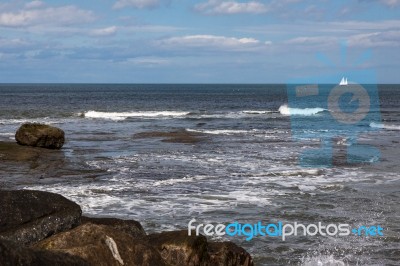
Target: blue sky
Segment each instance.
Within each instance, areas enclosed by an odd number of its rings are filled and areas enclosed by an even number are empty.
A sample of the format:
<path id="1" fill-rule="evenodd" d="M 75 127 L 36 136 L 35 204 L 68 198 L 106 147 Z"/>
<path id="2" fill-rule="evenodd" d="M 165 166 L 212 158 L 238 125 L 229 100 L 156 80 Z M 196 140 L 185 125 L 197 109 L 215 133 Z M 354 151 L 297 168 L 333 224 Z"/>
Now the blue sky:
<path id="1" fill-rule="evenodd" d="M 351 75 L 352 71 L 367 70 L 375 72 L 379 83 L 400 83 L 400 0 L 352 0 L 322 1 L 298 0 L 196 0 L 108 0 L 86 1 L 0 1 L 0 83 L 14 82 L 121 83 L 284 83 L 292 79 L 330 75 Z M 346 42 L 347 52 L 344 57 L 341 46 Z"/>

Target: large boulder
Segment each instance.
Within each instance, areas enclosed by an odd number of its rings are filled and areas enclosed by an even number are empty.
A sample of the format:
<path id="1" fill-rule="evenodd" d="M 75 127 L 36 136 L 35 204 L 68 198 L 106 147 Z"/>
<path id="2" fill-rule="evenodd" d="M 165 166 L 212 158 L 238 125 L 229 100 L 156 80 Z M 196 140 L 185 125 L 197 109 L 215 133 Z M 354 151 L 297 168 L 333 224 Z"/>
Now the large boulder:
<path id="1" fill-rule="evenodd" d="M 14 265 L 23 266 L 89 266 L 89 264 L 84 260 L 82 258 L 65 253 L 48 251 L 46 250 L 37 250 L 29 248 L 19 246 L 12 242 L 0 240 L 0 265 L 5 266 L 16 266 Z"/>
<path id="2" fill-rule="evenodd" d="M 47 192 L 23 190 L 18 190 L 14 191 L 0 191 L 0 239 L 4 239 L 16 242 L 21 245 L 29 245 L 39 241 L 56 233 L 68 230 L 80 224 L 81 212 L 80 206 L 60 195 Z"/>
<path id="3" fill-rule="evenodd" d="M 130 235 L 123 232 L 109 225 L 105 225 L 93 224 L 88 222 L 67 232 L 60 233 L 44 240 L 35 245 L 36 248 L 55 251 L 62 251 L 81 258 L 87 261 L 92 265 L 118 266 L 123 265 L 127 266 L 132 265 L 141 265 L 146 266 L 161 265 L 165 265 L 158 251 L 149 245 L 147 242 L 140 238 L 134 238 Z"/>
<path id="4" fill-rule="evenodd" d="M 142 237 L 146 235 L 145 231 L 140 223 L 134 220 L 125 220 L 114 218 L 98 218 L 88 217 L 82 216 L 81 220 L 81 224 L 92 223 L 92 224 L 103 225 L 108 225 L 121 232 L 123 232 L 135 238 Z"/>
<path id="5" fill-rule="evenodd" d="M 201 235 L 196 237 L 194 231 L 192 236 L 188 236 L 187 230 L 180 231 L 164 232 L 156 234 L 152 234 L 146 237 L 147 241 L 158 250 L 167 265 L 198 265 L 233 266 L 254 266 L 253 261 L 249 253 L 231 242 L 207 242 L 207 239 Z"/>
<path id="6" fill-rule="evenodd" d="M 238 265 L 246 266 L 250 266 L 254 265 L 252 259 L 250 255 L 247 251 L 231 242 L 210 242 L 208 248 L 209 246 L 210 261 L 210 265 L 219 266 L 240 266 Z"/>
<path id="7" fill-rule="evenodd" d="M 16 133 L 15 138 L 18 144 L 22 145 L 52 149 L 61 149 L 64 144 L 65 140 L 65 136 L 64 131 L 58 128 L 47 125 L 40 124 L 34 123 L 26 123 L 19 128 Z"/>
<path id="8" fill-rule="evenodd" d="M 203 236 L 188 236 L 188 232 L 186 229 L 181 231 L 164 232 L 147 236 L 147 241 L 158 250 L 165 261 L 169 265 L 205 265 L 209 261 L 208 246 L 207 239 Z"/>

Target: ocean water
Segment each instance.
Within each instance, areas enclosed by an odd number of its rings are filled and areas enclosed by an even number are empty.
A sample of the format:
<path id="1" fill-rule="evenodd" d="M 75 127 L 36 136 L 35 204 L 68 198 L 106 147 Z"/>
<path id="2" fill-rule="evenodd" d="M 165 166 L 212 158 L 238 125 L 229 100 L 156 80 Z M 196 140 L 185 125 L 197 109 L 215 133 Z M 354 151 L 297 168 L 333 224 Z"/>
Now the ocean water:
<path id="1" fill-rule="evenodd" d="M 317 98 L 300 106 L 292 107 L 284 85 L 90 85 L 68 84 L 57 85 L 41 84 L 10 85 L 4 84 L 0 86 L 0 141 L 12 141 L 17 128 L 24 122 L 41 122 L 62 128 L 66 133 L 67 142 L 61 152 L 81 171 L 75 176 L 46 173 L 46 179 L 29 178 L 29 171 L 24 180 L 12 177 L 22 173 L 2 167 L 3 180 L 7 176 L 6 187 L 33 189 L 59 193 L 79 203 L 87 215 L 108 216 L 139 220 L 149 233 L 165 230 L 186 229 L 189 221 L 193 218 L 202 223 L 229 223 L 237 221 L 243 223 L 269 222 L 302 223 L 345 223 L 356 226 L 365 225 L 381 225 L 384 229 L 384 237 L 349 236 L 345 237 L 302 236 L 285 239 L 258 236 L 247 242 L 244 237 L 213 237 L 214 240 L 230 240 L 244 247 L 253 255 L 256 265 L 398 265 L 400 261 L 400 168 L 399 164 L 400 122 L 400 85 L 379 85 L 379 102 L 372 102 L 371 113 L 379 115 L 379 120 L 358 125 L 359 134 L 354 136 L 341 127 L 326 123 L 329 113 L 323 99 Z M 321 137 L 332 137 L 333 144 L 342 157 L 328 166 L 299 163 L 303 152 L 321 145 Z M 135 138 L 133 134 L 152 131 L 169 132 L 179 130 L 201 133 L 205 141 L 191 144 L 163 142 L 161 138 Z M 380 158 L 372 156 L 368 163 L 348 164 L 343 161 L 343 151 L 357 142 L 369 144 L 380 150 Z"/>

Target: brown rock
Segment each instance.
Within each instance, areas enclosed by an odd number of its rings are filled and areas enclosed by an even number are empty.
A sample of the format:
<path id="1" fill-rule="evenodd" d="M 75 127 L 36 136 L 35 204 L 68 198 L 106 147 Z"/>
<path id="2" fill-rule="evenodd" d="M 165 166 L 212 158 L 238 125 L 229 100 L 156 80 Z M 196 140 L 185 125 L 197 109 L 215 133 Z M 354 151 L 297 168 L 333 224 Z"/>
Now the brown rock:
<path id="1" fill-rule="evenodd" d="M 241 265 L 246 266 L 250 266 L 254 265 L 250 254 L 246 252 L 243 248 L 239 247 L 231 242 L 209 242 L 210 265 L 221 266 L 237 266 Z"/>
<path id="2" fill-rule="evenodd" d="M 61 149 L 64 144 L 65 140 L 65 136 L 64 131 L 58 128 L 46 125 L 34 123 L 26 123 L 21 126 L 17 131 L 15 136 L 17 143 L 21 145 L 39 147 L 51 149 Z"/>
<path id="3" fill-rule="evenodd" d="M 123 265 L 127 266 L 132 265 L 165 265 L 158 251 L 152 247 L 142 239 L 135 239 L 129 235 L 114 228 L 108 225 L 98 225 L 90 223 L 86 223 L 67 232 L 60 233 L 42 241 L 35 245 L 38 248 L 49 250 L 66 252 L 72 255 L 77 256 L 89 262 L 90 265 L 118 266 Z"/>
<path id="4" fill-rule="evenodd" d="M 207 265 L 209 260 L 209 256 L 207 252 L 207 239 L 203 236 L 188 236 L 187 230 L 183 230 L 181 231 L 165 232 L 157 234 L 153 234 L 146 237 L 147 241 L 160 252 L 163 259 L 169 265 Z"/>
<path id="5" fill-rule="evenodd" d="M 5 266 L 68 266 L 88 266 L 89 264 L 84 260 L 78 257 L 70 255 L 66 253 L 46 251 L 47 250 L 37 250 L 29 248 L 22 247 L 8 241 L 0 241 L 0 265 Z"/>
<path id="6" fill-rule="evenodd" d="M 85 217 L 83 216 L 81 220 L 81 224 L 83 224 L 90 223 L 100 225 L 106 225 L 110 226 L 119 231 L 130 235 L 135 238 L 142 237 L 144 237 L 146 234 L 141 224 L 138 222 L 134 220 L 125 220 L 113 218 L 97 218 Z"/>
<path id="7" fill-rule="evenodd" d="M 80 206 L 60 195 L 47 192 L 24 190 L 18 190 L 14 191 L 0 191 L 0 239 L 6 239 L 24 245 L 30 245 L 56 233 L 70 229 L 80 224 L 81 210 Z"/>

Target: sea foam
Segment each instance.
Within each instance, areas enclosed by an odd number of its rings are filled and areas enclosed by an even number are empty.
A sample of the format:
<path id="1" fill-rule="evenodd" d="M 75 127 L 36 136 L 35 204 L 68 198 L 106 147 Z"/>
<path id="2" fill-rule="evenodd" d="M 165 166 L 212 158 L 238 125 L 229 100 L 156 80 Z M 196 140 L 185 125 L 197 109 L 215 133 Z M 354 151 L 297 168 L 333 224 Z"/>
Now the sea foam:
<path id="1" fill-rule="evenodd" d="M 370 123 L 370 127 L 375 128 L 390 130 L 400 130 L 400 125 L 392 125 L 380 123 L 371 122 L 373 123 Z"/>
<path id="2" fill-rule="evenodd" d="M 87 111 L 82 115 L 86 118 L 105 119 L 116 120 L 114 121 L 124 120 L 130 117 L 135 118 L 150 118 L 171 117 L 180 117 L 184 116 L 188 114 L 188 112 L 172 111 L 149 111 L 127 112 L 105 112 L 91 111 Z"/>
<path id="3" fill-rule="evenodd" d="M 303 108 L 305 109 L 299 108 L 290 108 L 285 104 L 281 106 L 280 105 L 279 112 L 283 115 L 284 115 L 288 116 L 293 115 L 310 116 L 315 115 L 321 112 L 326 111 L 326 109 L 320 108 Z"/>

